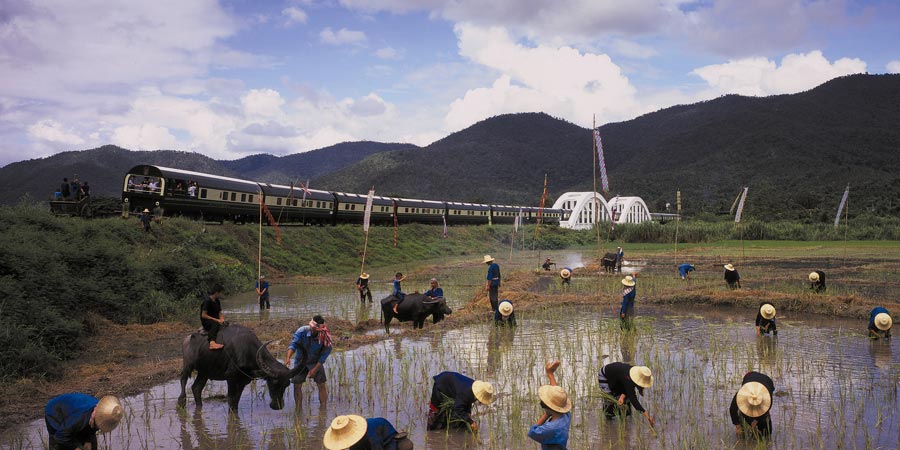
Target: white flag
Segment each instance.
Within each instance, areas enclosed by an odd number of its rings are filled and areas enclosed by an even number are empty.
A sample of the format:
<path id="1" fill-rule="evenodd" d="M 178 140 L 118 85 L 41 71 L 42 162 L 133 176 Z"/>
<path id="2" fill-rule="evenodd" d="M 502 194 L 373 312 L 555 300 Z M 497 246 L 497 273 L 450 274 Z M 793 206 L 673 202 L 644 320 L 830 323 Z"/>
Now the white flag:
<path id="1" fill-rule="evenodd" d="M 849 190 L 850 186 L 848 184 L 844 192 L 838 208 L 834 224 L 836 228 L 838 227 L 842 211 L 845 206 L 849 194 Z"/>
<path id="2" fill-rule="evenodd" d="M 735 217 L 735 223 L 740 223 L 742 213 L 747 195 L 748 191 L 748 187 L 744 187 L 743 192 L 740 199 Z"/>
<path id="3" fill-rule="evenodd" d="M 367 202 L 366 203 L 364 215 L 363 228 L 365 232 L 368 232 L 370 223 L 370 219 L 373 205 L 374 195 L 374 188 L 368 192 Z"/>

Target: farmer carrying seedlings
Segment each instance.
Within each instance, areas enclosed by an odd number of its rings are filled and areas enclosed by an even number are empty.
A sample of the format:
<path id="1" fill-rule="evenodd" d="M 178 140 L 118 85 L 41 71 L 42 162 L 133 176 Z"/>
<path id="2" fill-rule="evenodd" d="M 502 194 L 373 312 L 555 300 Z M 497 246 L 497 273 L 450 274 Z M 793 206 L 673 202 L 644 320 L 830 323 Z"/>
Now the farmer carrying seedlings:
<path id="1" fill-rule="evenodd" d="M 611 418 L 631 415 L 631 407 L 642 413 L 653 427 L 655 422 L 651 415 L 644 409 L 638 400 L 637 393 L 643 395 L 644 389 L 653 386 L 653 377 L 650 369 L 645 366 L 633 366 L 629 364 L 620 362 L 614 362 L 602 367 L 598 376 L 598 380 L 604 401 L 604 406 L 606 417 Z"/>
<path id="2" fill-rule="evenodd" d="M 478 427 L 476 422 L 471 417 L 472 408 L 476 401 L 485 405 L 492 403 L 494 394 L 493 387 L 490 383 L 470 378 L 456 372 L 443 372 L 433 377 L 434 381 L 429 407 L 428 430 L 448 428 L 469 428 L 473 431 L 477 431 Z"/>

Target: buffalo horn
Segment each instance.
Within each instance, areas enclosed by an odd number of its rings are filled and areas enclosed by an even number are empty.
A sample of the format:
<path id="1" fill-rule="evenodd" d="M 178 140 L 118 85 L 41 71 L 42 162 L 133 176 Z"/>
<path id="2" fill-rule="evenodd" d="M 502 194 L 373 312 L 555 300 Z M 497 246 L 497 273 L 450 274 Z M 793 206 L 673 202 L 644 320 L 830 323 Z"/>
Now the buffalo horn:
<path id="1" fill-rule="evenodd" d="M 263 356 L 263 352 L 265 349 L 267 353 L 266 347 L 274 340 L 270 340 L 260 346 L 256 354 L 256 361 L 260 369 L 269 377 L 277 377 L 277 372 L 271 367 L 267 363 L 267 362 Z"/>

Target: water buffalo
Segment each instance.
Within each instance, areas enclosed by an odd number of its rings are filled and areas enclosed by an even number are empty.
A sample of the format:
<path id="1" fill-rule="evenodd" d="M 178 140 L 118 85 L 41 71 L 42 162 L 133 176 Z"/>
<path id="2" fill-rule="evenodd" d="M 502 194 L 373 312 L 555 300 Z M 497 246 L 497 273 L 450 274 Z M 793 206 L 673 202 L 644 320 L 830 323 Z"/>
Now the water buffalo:
<path id="1" fill-rule="evenodd" d="M 433 323 L 437 323 L 444 319 L 444 315 L 452 314 L 452 309 L 447 306 L 446 300 L 442 298 L 432 301 L 425 301 L 426 297 L 422 294 L 416 293 L 406 295 L 405 299 L 400 305 L 396 314 L 392 309 L 394 297 L 393 295 L 383 298 L 381 302 L 386 332 L 389 332 L 389 326 L 391 321 L 395 316 L 399 322 L 412 321 L 414 329 L 419 329 L 423 328 L 425 320 L 429 315 L 433 315 Z"/>
<path id="2" fill-rule="evenodd" d="M 604 271 L 608 273 L 612 273 L 616 270 L 617 264 L 618 254 L 611 252 L 606 252 L 601 260 L 601 264 Z"/>
<path id="3" fill-rule="evenodd" d="M 201 394 L 208 380 L 227 380 L 227 397 L 230 410 L 236 411 L 244 388 L 255 378 L 265 378 L 271 399 L 270 407 L 275 410 L 281 410 L 284 405 L 283 395 L 293 376 L 303 369 L 302 365 L 290 370 L 273 357 L 266 347 L 271 341 L 263 345 L 253 331 L 240 325 L 229 325 L 222 328 L 218 334 L 217 341 L 225 346 L 222 350 L 209 350 L 207 337 L 199 332 L 187 336 L 182 343 L 183 357 L 183 367 L 180 378 L 181 390 L 177 404 L 183 408 L 186 403 L 185 386 L 193 371 L 197 370 L 197 375 L 191 387 L 198 409 L 202 406 Z"/>

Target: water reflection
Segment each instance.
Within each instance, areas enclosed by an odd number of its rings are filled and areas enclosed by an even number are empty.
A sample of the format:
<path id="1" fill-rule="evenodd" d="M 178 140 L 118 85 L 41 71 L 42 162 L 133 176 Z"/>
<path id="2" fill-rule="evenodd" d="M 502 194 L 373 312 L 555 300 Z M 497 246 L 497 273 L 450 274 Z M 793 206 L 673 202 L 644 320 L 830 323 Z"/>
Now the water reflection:
<path id="1" fill-rule="evenodd" d="M 890 340 L 883 340 L 871 340 L 869 347 L 873 365 L 883 370 L 887 370 L 890 369 L 892 361 L 892 353 Z"/>

